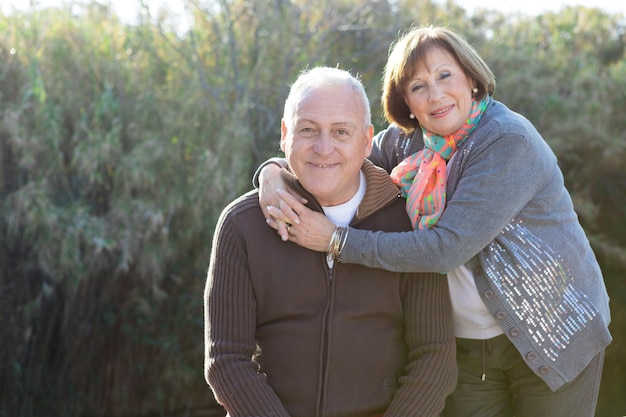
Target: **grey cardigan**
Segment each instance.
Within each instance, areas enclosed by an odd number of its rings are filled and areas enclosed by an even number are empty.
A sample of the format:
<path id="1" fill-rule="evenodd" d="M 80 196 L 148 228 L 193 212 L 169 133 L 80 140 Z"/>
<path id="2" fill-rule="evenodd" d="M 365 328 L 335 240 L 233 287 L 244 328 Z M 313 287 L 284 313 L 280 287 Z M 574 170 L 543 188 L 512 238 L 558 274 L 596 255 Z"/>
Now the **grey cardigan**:
<path id="1" fill-rule="evenodd" d="M 553 390 L 574 379 L 611 340 L 608 325 L 610 321 L 609 299 L 598 263 L 578 219 L 553 152 L 529 121 L 492 99 L 480 123 L 460 148 L 448 168 L 447 205 L 435 228 L 401 233 L 388 233 L 351 229 L 341 255 L 342 262 L 407 272 L 446 272 L 465 264 L 472 270 L 478 290 L 485 304 L 530 367 Z M 391 127 L 377 135 L 371 160 L 389 171 L 402 159 L 423 147 L 422 135 L 404 136 L 397 127 Z"/>

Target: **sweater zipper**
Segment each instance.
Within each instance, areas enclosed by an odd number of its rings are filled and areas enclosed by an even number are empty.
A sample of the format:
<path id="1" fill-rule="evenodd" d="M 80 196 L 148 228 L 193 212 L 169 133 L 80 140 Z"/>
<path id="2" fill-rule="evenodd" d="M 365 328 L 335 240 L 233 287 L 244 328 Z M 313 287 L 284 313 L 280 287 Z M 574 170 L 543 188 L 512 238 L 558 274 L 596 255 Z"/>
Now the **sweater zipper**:
<path id="1" fill-rule="evenodd" d="M 333 273 L 336 265 L 336 261 L 332 260 L 332 258 L 329 258 L 329 255 L 326 255 L 324 259 L 325 259 L 326 264 L 326 268 L 328 271 L 329 280 L 332 281 L 333 279 L 334 274 Z M 331 264 L 331 260 L 332 262 L 332 267 Z"/>
<path id="2" fill-rule="evenodd" d="M 321 388 L 318 406 L 317 417 L 325 417 L 325 407 L 327 399 L 327 391 L 329 371 L 328 366 L 328 360 L 329 346 L 331 345 L 330 334 L 330 324 L 334 315 L 334 281 L 336 262 L 332 267 L 328 265 L 326 258 L 324 256 L 324 261 L 326 263 L 328 274 L 329 295 L 327 311 L 324 328 L 324 342 L 322 356 L 322 363 Z"/>

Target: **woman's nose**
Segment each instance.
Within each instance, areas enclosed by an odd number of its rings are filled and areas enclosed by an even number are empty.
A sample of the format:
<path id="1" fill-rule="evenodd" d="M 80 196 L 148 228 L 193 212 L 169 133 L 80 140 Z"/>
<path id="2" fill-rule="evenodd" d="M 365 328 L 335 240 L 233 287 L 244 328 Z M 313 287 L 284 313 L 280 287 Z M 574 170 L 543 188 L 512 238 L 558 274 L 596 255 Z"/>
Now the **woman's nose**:
<path id="1" fill-rule="evenodd" d="M 428 92 L 429 94 L 429 101 L 436 101 L 440 99 L 442 97 L 443 93 L 443 88 L 442 88 L 435 83 L 434 83 L 429 86 Z"/>

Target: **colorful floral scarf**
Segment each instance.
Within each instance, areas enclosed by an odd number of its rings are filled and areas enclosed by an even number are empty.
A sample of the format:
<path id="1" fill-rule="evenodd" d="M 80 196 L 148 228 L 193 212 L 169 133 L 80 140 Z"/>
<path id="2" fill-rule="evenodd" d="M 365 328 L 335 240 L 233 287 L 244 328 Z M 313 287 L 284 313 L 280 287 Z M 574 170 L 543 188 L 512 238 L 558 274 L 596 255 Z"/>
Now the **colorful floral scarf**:
<path id="1" fill-rule="evenodd" d="M 486 97 L 481 102 L 473 101 L 469 117 L 465 123 L 456 133 L 443 137 L 423 129 L 425 146 L 423 150 L 411 155 L 402 161 L 391 173 L 391 178 L 401 189 L 403 196 L 407 198 L 407 204 L 406 208 L 414 228 L 430 228 L 435 225 L 443 212 L 445 206 L 447 173 L 446 164 L 458 148 L 474 129 L 479 122 L 490 98 Z"/>

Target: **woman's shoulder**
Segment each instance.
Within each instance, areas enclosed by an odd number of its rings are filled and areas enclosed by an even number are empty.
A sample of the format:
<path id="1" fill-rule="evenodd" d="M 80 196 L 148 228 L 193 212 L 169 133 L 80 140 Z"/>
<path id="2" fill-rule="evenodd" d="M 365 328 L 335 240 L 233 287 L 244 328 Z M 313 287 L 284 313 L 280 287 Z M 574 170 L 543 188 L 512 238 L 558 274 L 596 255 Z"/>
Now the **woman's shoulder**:
<path id="1" fill-rule="evenodd" d="M 486 130 L 494 130 L 501 135 L 511 134 L 525 137 L 539 135 L 533 124 L 523 115 L 511 109 L 503 103 L 496 100 L 492 99 L 485 113 L 483 127 Z"/>
<path id="2" fill-rule="evenodd" d="M 522 159 L 526 157 L 534 159 L 538 158 L 547 161 L 552 161 L 553 153 L 545 140 L 530 121 L 523 115 L 510 109 L 504 104 L 493 99 L 478 126 L 467 146 L 473 148 L 478 152 L 489 149 L 491 155 L 495 152 L 501 152 L 504 159 L 513 156 L 518 159 Z M 491 146 L 498 143 L 502 146 Z"/>
<path id="3" fill-rule="evenodd" d="M 392 146 L 396 143 L 397 139 L 401 137 L 404 133 L 400 127 L 394 124 L 390 124 L 389 126 L 384 129 L 379 131 L 374 137 L 374 142 L 381 146 L 381 147 Z"/>

